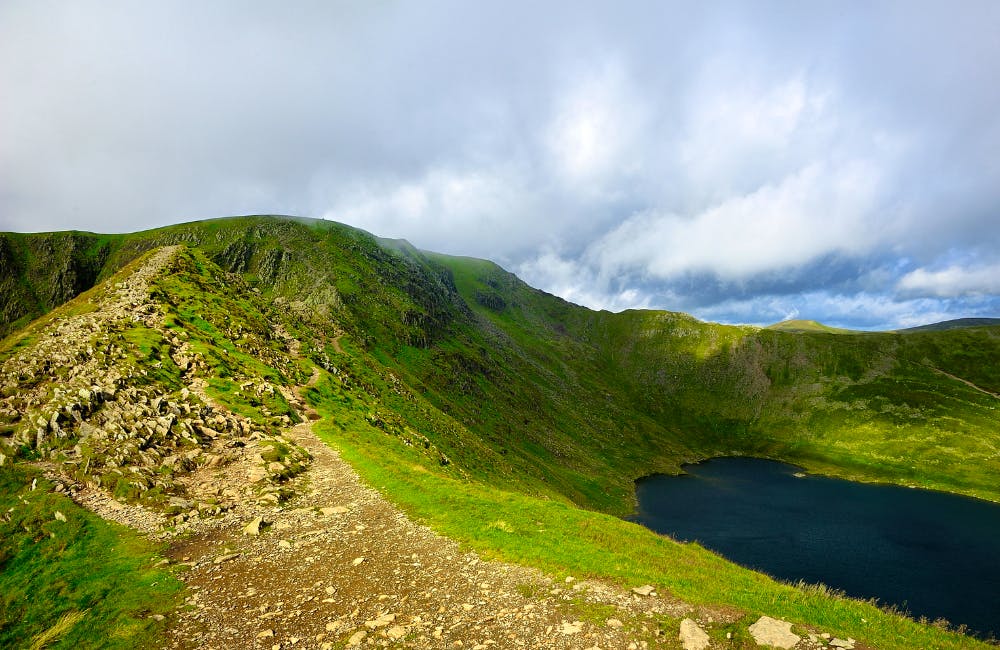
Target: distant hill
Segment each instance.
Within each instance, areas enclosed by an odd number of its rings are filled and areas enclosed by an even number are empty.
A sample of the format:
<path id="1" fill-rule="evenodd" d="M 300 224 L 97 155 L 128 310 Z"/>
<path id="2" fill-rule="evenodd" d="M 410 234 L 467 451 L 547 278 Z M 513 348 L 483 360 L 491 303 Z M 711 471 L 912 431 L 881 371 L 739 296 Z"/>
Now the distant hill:
<path id="1" fill-rule="evenodd" d="M 960 318 L 898 330 L 900 332 L 915 332 L 942 331 L 972 327 L 993 326 L 1000 326 L 1000 318 Z"/>
<path id="2" fill-rule="evenodd" d="M 853 330 L 832 327 L 813 320 L 792 319 L 783 321 L 767 326 L 766 329 L 788 332 L 820 332 L 834 334 L 851 334 L 860 332 Z"/>

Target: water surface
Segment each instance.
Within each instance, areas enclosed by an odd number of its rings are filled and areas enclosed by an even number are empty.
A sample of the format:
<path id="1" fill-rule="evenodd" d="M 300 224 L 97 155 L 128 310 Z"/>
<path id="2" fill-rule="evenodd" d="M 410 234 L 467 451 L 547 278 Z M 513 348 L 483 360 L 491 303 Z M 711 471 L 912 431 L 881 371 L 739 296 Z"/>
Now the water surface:
<path id="1" fill-rule="evenodd" d="M 980 635 L 1000 635 L 1000 505 L 943 493 L 892 486 L 864 484 L 816 476 L 795 477 L 798 467 L 756 458 L 719 458 L 685 467 L 686 475 L 674 476 L 657 475 L 640 480 L 635 484 L 639 508 L 633 519 L 655 531 L 686 541 L 696 540 L 733 561 L 788 581 L 822 582 L 855 597 L 878 598 L 881 603 L 899 605 L 916 617 L 945 618 L 954 624 L 965 624 Z"/>

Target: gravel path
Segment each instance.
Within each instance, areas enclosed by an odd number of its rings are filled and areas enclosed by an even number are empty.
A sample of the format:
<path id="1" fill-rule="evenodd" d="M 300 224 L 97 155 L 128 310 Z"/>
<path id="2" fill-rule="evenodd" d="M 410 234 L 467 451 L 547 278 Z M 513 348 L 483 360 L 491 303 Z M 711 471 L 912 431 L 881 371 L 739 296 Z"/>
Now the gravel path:
<path id="1" fill-rule="evenodd" d="M 312 433 L 309 424 L 298 425 L 284 435 L 311 452 L 313 459 L 298 496 L 284 507 L 243 510 L 240 518 L 173 544 L 170 557 L 191 567 L 182 575 L 192 593 L 170 631 L 171 647 L 228 648 L 332 648 L 344 643 L 361 647 L 433 647 L 640 648 L 658 640 L 651 617 L 655 612 L 682 616 L 690 608 L 652 596 L 642 597 L 602 584 L 544 577 L 540 572 L 500 562 L 485 562 L 472 553 L 462 553 L 457 544 L 408 519 L 375 491 L 363 485 L 351 467 Z M 259 516 L 266 523 L 255 536 L 243 530 Z M 595 604 L 606 605 L 608 614 L 594 622 Z"/>
<path id="2" fill-rule="evenodd" d="M 44 327 L 33 344 L 3 363 L 0 380 L 16 388 L 24 377 L 38 378 L 30 390 L 12 391 L 0 404 L 0 414 L 15 418 L 26 412 L 46 415 L 38 420 L 37 445 L 69 436 L 86 437 L 109 463 L 98 472 L 140 473 L 158 477 L 160 464 L 175 458 L 186 463 L 171 485 L 189 512 L 173 515 L 113 499 L 99 483 L 97 469 L 80 481 L 70 476 L 83 462 L 75 450 L 63 451 L 70 458 L 40 463 L 58 486 L 90 509 L 168 544 L 167 555 L 188 587 L 188 599 L 169 618 L 164 647 L 198 649 L 381 647 L 452 648 L 614 648 L 681 647 L 676 633 L 659 632 L 656 617 L 691 615 L 692 607 L 669 599 L 565 576 L 546 576 L 536 570 L 480 558 L 405 516 L 379 493 L 364 484 L 339 454 L 312 434 L 309 412 L 294 388 L 277 386 L 306 422 L 274 434 L 307 450 L 311 457 L 304 471 L 281 488 L 291 499 L 266 498 L 267 472 L 259 454 L 261 444 L 278 438 L 257 429 L 207 396 L 186 343 L 165 330 L 161 306 L 150 296 L 151 281 L 167 269 L 180 247 L 156 250 L 125 279 L 102 288 L 93 311 L 60 316 Z M 185 371 L 185 390 L 167 393 L 122 366 L 122 343 L 110 336 L 137 323 L 162 333 L 169 353 Z M 274 335 L 287 340 L 290 357 L 297 357 L 301 346 L 278 326 Z"/>

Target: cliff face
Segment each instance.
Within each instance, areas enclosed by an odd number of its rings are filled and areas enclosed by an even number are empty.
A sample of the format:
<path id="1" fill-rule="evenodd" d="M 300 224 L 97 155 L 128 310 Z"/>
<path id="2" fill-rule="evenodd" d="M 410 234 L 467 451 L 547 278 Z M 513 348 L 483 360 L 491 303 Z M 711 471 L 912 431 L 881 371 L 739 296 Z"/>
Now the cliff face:
<path id="1" fill-rule="evenodd" d="M 20 326 L 62 304 L 94 285 L 104 268 L 113 247 L 111 238 L 86 233 L 60 232 L 32 235 L 0 234 L 0 338 L 5 337 Z"/>

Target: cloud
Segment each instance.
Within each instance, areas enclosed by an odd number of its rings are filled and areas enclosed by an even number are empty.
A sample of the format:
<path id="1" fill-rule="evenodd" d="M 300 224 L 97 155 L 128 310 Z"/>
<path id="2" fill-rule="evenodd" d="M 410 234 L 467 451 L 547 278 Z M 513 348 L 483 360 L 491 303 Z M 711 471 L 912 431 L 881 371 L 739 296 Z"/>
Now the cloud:
<path id="1" fill-rule="evenodd" d="M 337 219 L 432 250 L 489 257 L 553 292 L 594 307 L 650 306 L 757 321 L 790 313 L 857 323 L 875 322 L 848 304 L 885 301 L 884 323 L 924 308 L 927 315 L 988 310 L 999 290 L 984 276 L 1000 256 L 1000 165 L 1000 40 L 1000 4 L 973 0 L 958 11 L 944 3 L 842 5 L 639 2 L 620 7 L 597 3 L 333 3 L 305 1 L 289 8 L 265 2 L 10 1 L 0 6 L 0 230 L 79 229 L 125 232 L 190 219 L 241 213 L 286 213 Z"/>
<path id="2" fill-rule="evenodd" d="M 801 266 L 831 253 L 860 254 L 884 244 L 873 216 L 878 190 L 878 171 L 861 161 L 834 168 L 823 164 L 812 165 L 771 185 L 764 186 L 746 195 L 734 197 L 690 217 L 673 214 L 642 213 L 629 218 L 595 244 L 590 252 L 605 274 L 614 275 L 626 270 L 641 268 L 650 276 L 666 279 L 688 272 L 707 272 L 729 280 Z"/>
<path id="3" fill-rule="evenodd" d="M 563 257 L 553 250 L 545 250 L 540 255 L 517 266 L 516 271 L 518 275 L 532 285 L 542 287 L 566 300 L 600 310 L 619 311 L 626 309 L 650 308 L 652 297 L 640 288 L 622 283 L 615 287 L 605 279 L 599 278 L 592 268 L 587 267 L 576 260 Z"/>
<path id="4" fill-rule="evenodd" d="M 814 319 L 816 314 L 823 314 L 822 322 L 832 326 L 853 329 L 882 331 L 910 327 L 964 317 L 994 316 L 1000 306 L 1000 302 L 994 298 L 982 297 L 971 301 L 959 303 L 929 298 L 910 298 L 902 299 L 890 295 L 861 292 L 847 295 L 824 291 L 814 291 L 796 295 L 759 295 L 746 300 L 734 299 L 726 300 L 702 309 L 694 310 L 694 314 L 705 320 L 766 326 L 784 320 L 799 318 Z"/>
<path id="5" fill-rule="evenodd" d="M 917 269 L 906 274 L 899 279 L 897 287 L 906 294 L 952 298 L 963 296 L 994 296 L 1000 294 L 1000 264 L 967 268 L 955 265 L 938 270 Z"/>
<path id="6" fill-rule="evenodd" d="M 640 141 L 646 126 L 644 99 L 632 86 L 622 63 L 614 55 L 607 55 L 572 74 L 575 80 L 554 97 L 555 109 L 542 137 L 549 154 L 555 177 L 572 191 L 590 193 L 598 192 L 609 184 L 640 171 L 641 155 Z"/>
<path id="7" fill-rule="evenodd" d="M 373 232 L 412 237 L 419 246 L 432 241 L 439 251 L 465 255 L 502 256 L 518 248 L 526 233 L 536 239 L 544 235 L 543 224 L 524 223 L 520 228 L 507 229 L 513 215 L 536 213 L 534 190 L 518 169 L 456 170 L 443 168 L 430 170 L 418 179 L 363 181 L 342 188 L 332 200 L 333 206 L 321 215 L 327 219 L 348 222 Z"/>

